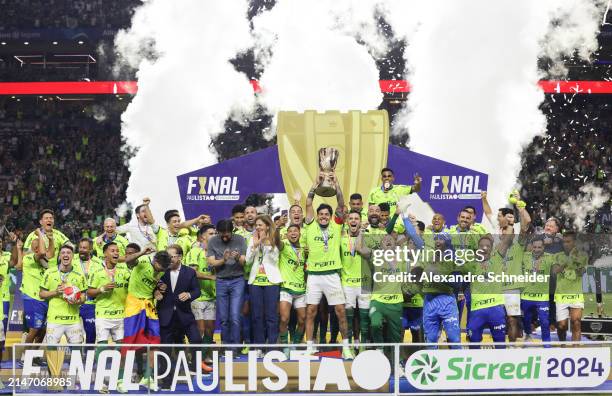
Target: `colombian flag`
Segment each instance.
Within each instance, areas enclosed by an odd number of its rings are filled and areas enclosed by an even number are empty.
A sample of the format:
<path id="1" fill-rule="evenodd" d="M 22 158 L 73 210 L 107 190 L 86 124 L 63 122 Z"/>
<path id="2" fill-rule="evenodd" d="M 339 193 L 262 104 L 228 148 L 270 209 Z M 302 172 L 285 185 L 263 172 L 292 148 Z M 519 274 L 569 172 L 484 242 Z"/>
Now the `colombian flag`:
<path id="1" fill-rule="evenodd" d="M 153 301 L 146 299 L 140 299 L 128 293 L 126 301 L 126 305 L 124 323 L 124 333 L 123 344 L 160 344 L 160 328 L 157 313 Z M 140 349 L 137 347 L 124 347 L 121 352 L 124 353 L 128 350 Z"/>

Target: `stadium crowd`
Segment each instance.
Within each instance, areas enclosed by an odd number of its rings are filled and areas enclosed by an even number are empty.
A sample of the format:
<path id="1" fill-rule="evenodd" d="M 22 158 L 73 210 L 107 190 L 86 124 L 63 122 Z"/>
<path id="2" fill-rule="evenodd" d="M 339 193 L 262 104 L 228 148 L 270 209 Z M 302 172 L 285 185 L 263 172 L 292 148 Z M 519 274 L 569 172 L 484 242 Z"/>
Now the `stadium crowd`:
<path id="1" fill-rule="evenodd" d="M 316 192 L 325 176 L 319 173 L 302 206 L 298 199 L 275 221 L 251 205 L 236 205 L 229 216 L 213 225 L 207 214 L 183 221 L 177 209 L 166 210 L 163 220 L 153 218 L 148 197 L 136 208 L 134 221 L 118 226 L 114 218 L 105 218 L 97 238 L 68 238 L 55 223 L 55 213 L 47 208 L 37 213 L 37 228 L 22 239 L 10 232 L 13 250 L 4 254 L 0 270 L 4 280 L 11 266 L 23 272 L 21 288 L 24 303 L 26 342 L 58 343 L 64 335 L 70 343 L 179 344 L 213 345 L 215 321 L 219 319 L 221 342 L 245 353 L 254 344 L 260 357 L 264 344 L 285 344 L 285 353 L 304 341 L 307 353 L 314 353 L 317 328 L 321 344 L 327 342 L 328 315 L 332 323 L 332 344 L 340 333 L 344 360 L 364 350 L 363 343 L 404 342 L 406 330 L 413 342 L 439 343 L 443 328 L 449 343 L 461 343 L 460 320 L 464 309 L 467 313 L 467 340 L 480 343 L 487 328 L 495 342 L 530 340 L 534 321 L 539 323 L 542 341 L 551 341 L 550 324 L 555 326 L 559 340 L 566 341 L 568 328 L 574 341 L 581 340 L 580 322 L 584 305 L 581 277 L 590 263 L 588 255 L 579 248 L 574 231 L 563 231 L 560 220 L 548 217 L 541 233 L 537 233 L 518 190 L 512 193 L 508 206 L 493 212 L 483 191 L 484 223 L 478 223 L 476 209 L 466 205 L 454 220 L 437 213 L 430 219 L 417 219 L 403 198 L 420 190 L 422 180 L 416 175 L 413 185 L 397 185 L 393 169 L 383 168 L 380 183 L 365 198 L 355 192 L 346 198 L 333 176 L 330 184 L 336 193 L 337 207 L 316 203 Z M 513 275 L 500 281 L 474 277 L 466 281 L 460 275 Z M 193 369 L 211 372 L 210 348 L 204 347 L 210 357 Z M 158 389 L 145 370 L 140 385 Z M 386 255 L 406 246 L 408 255 Z M 4 282 L 5 311 L 11 297 Z M 551 278 L 557 282 L 549 289 Z"/>
<path id="2" fill-rule="evenodd" d="M 578 95 L 568 98 L 563 95 L 550 95 L 542 106 L 548 120 L 547 134 L 536 137 L 523 153 L 523 163 L 519 178 L 522 184 L 521 194 L 530 202 L 529 210 L 533 217 L 534 225 L 542 227 L 547 216 L 557 216 L 567 229 L 570 225 L 570 221 L 561 210 L 561 206 L 569 197 L 577 194 L 579 187 L 589 183 L 609 191 L 612 168 L 612 148 L 610 137 L 612 133 L 612 113 L 609 108 L 609 99 L 607 95 Z M 586 230 L 590 232 L 603 231 L 594 221 L 588 221 Z"/>
<path id="3" fill-rule="evenodd" d="M 119 223 L 127 221 L 114 214 L 115 210 L 124 200 L 129 173 L 125 164 L 126 156 L 121 149 L 122 143 L 120 135 L 118 119 L 113 116 L 99 122 L 92 116 L 92 107 L 84 108 L 82 104 L 71 105 L 54 101 L 42 101 L 35 106 L 24 104 L 8 99 L 0 112 L 0 133 L 4 139 L 0 149 L 0 188 L 4 193 L 0 210 L 0 223 L 7 228 L 20 234 L 33 230 L 37 225 L 37 213 L 40 207 L 53 207 L 66 235 L 74 241 L 84 235 L 94 237 L 104 218 L 114 216 Z"/>
<path id="4" fill-rule="evenodd" d="M 50 0 L 46 1 L 36 0 L 26 0 L 15 2 L 8 0 L 0 0 L 0 8 L 4 10 L 2 18 L 2 29 L 9 29 L 55 28 L 60 29 L 94 28 L 113 29 L 121 28 L 129 25 L 133 10 L 141 2 L 134 0 L 107 1 L 97 0 L 79 0 L 75 1 L 61 0 Z"/>

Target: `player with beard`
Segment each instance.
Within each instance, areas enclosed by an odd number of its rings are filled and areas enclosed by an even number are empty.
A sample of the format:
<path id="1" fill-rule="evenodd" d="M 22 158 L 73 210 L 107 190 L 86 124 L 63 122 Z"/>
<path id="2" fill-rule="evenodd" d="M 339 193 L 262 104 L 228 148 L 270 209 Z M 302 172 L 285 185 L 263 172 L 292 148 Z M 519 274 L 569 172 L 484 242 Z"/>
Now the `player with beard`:
<path id="1" fill-rule="evenodd" d="M 565 232 L 563 235 L 563 251 L 554 255 L 555 264 L 553 270 L 557 275 L 557 280 L 554 299 L 556 306 L 557 334 L 560 341 L 565 341 L 568 327 L 568 319 L 571 325 L 572 337 L 572 341 L 580 341 L 581 337 L 581 319 L 584 306 L 584 296 L 582 286 L 582 276 L 586 271 L 589 260 L 588 255 L 576 247 L 576 234 L 572 232 Z"/>
<path id="2" fill-rule="evenodd" d="M 170 265 L 170 257 L 167 251 L 158 252 L 152 255 L 152 248 L 148 247 L 134 255 L 126 258 L 126 262 L 137 261 L 136 266 L 132 268 L 129 279 L 124 315 L 124 344 L 160 344 L 160 328 L 155 301 L 155 293 L 166 289 L 159 283 L 160 278 Z M 140 381 L 140 385 L 148 387 L 152 390 L 156 390 L 157 386 L 152 379 L 152 374 L 150 369 L 147 376 L 146 371 Z M 153 354 L 149 354 L 149 369 L 153 368 Z M 139 350 L 139 347 L 123 347 L 122 352 L 129 350 Z"/>
<path id="3" fill-rule="evenodd" d="M 381 213 L 379 205 L 369 205 L 368 210 L 368 224 L 364 231 L 366 233 L 372 235 L 383 235 L 387 233 L 381 226 Z"/>
<path id="4" fill-rule="evenodd" d="M 47 234 L 51 237 L 48 249 L 43 241 L 42 229 L 34 230 L 39 237 L 32 240 L 30 247 L 31 252 L 24 255 L 21 263 L 17 263 L 17 270 L 22 269 L 22 280 L 20 290 L 22 294 L 25 320 L 28 330 L 25 341 L 27 343 L 42 342 L 45 334 L 45 328 L 48 310 L 48 303 L 39 294 L 45 272 L 49 267 L 48 262 L 55 256 L 54 251 L 55 244 L 52 237 L 52 233 Z"/>
<path id="5" fill-rule="evenodd" d="M 481 223 L 476 222 L 477 214 L 476 208 L 474 206 L 468 205 L 463 208 L 463 210 L 466 210 L 471 215 L 470 228 L 472 230 L 481 236 L 485 235 L 489 232 L 488 231 L 485 226 Z"/>
<path id="6" fill-rule="evenodd" d="M 148 247 L 155 248 L 157 242 L 156 235 L 159 231 L 160 226 L 156 224 L 151 210 L 150 209 L 150 198 L 144 198 L 142 204 L 137 206 L 134 211 L 136 219 L 132 222 L 117 227 L 116 232 L 119 234 L 129 234 L 128 240 L 139 245 L 142 249 L 146 249 Z"/>
<path id="7" fill-rule="evenodd" d="M 373 250 L 363 243 L 363 231 L 357 242 L 357 249 L 363 257 L 369 259 L 373 256 L 373 282 L 369 314 L 370 316 L 372 339 L 373 343 L 398 343 L 402 341 L 403 332 L 402 315 L 404 296 L 404 286 L 401 282 L 389 281 L 381 277 L 399 275 L 408 271 L 409 266 L 407 261 L 396 254 L 391 255 L 392 259 L 388 259 L 387 253 L 395 252 L 396 248 L 406 242 L 404 237 L 398 237 L 394 234 L 385 234 Z M 406 231 L 406 235 L 417 249 L 423 248 L 423 243 L 410 219 L 406 217 L 403 221 Z M 380 262 L 376 262 L 376 256 L 385 258 Z M 386 323 L 386 332 L 383 331 L 383 323 Z M 378 255 L 376 251 L 383 254 Z"/>
<path id="8" fill-rule="evenodd" d="M 425 250 L 421 260 L 411 271 L 418 281 L 424 272 L 428 277 L 422 284 L 422 291 L 424 296 L 423 315 L 423 324 L 426 342 L 434 344 L 438 343 L 441 332 L 443 326 L 449 343 L 460 343 L 459 312 L 452 284 L 431 281 L 431 276 L 436 275 L 448 275 L 458 270 L 453 260 L 448 260 L 445 253 L 452 252 L 452 243 L 451 236 L 445 232 L 434 235 L 434 249 L 429 251 Z M 452 345 L 451 349 L 460 349 L 459 345 Z"/>
<path id="9" fill-rule="evenodd" d="M 507 227 L 506 233 L 494 250 L 493 245 L 493 238 L 489 235 L 484 236 L 479 239 L 478 248 L 480 255 L 477 259 L 462 266 L 462 271 L 473 275 L 486 277 L 482 282 L 476 281 L 471 284 L 471 294 L 468 327 L 468 335 L 470 342 L 481 343 L 484 328 L 489 328 L 494 342 L 503 343 L 506 338 L 506 313 L 504 307 L 504 297 L 502 293 L 502 284 L 486 279 L 489 273 L 499 275 L 503 273 L 503 258 L 507 250 L 512 243 L 513 235 L 511 227 Z M 496 345 L 495 348 L 504 348 L 504 345 Z"/>
<path id="10" fill-rule="evenodd" d="M 115 344 L 120 344 L 124 336 L 124 316 L 130 273 L 125 263 L 119 263 L 120 253 L 118 244 L 111 242 L 103 246 L 104 261 L 92 268 L 88 280 L 87 296 L 95 301 L 95 321 L 96 343 L 102 345 L 107 344 L 110 337 Z M 123 385 L 123 370 L 121 367 L 117 387 L 118 392 L 123 393 L 127 391 Z M 99 348 L 96 355 L 103 350 Z"/>
<path id="11" fill-rule="evenodd" d="M 525 341 L 531 340 L 533 311 L 535 311 L 540 324 L 542 341 L 547 342 L 551 342 L 549 315 L 550 306 L 549 303 L 549 282 L 532 282 L 526 283 L 521 293 L 521 310 L 523 313 L 523 328 Z M 554 264 L 553 255 L 544 252 L 544 244 L 542 236 L 536 236 L 531 243 L 531 252 L 527 251 L 523 256 L 523 268 L 525 272 L 546 276 L 550 277 L 552 268 Z"/>
<path id="12" fill-rule="evenodd" d="M 96 238 L 93 245 L 95 254 L 98 257 L 104 257 L 103 250 L 104 245 L 113 242 L 117 244 L 121 256 L 125 256 L 125 249 L 129 242 L 124 236 L 117 234 L 117 226 L 116 221 L 112 218 L 106 218 L 103 223 L 104 233 Z"/>
<path id="13" fill-rule="evenodd" d="M 73 344 L 78 344 L 83 343 L 83 333 L 80 321 L 79 311 L 80 305 L 84 303 L 86 298 L 85 290 L 87 289 L 87 282 L 85 276 L 80 272 L 75 270 L 72 263 L 74 252 L 71 245 L 63 245 L 60 250 L 58 266 L 53 266 L 46 270 L 41 284 L 39 293 L 41 299 L 49 300 L 49 306 L 47 318 L 46 341 L 47 344 L 59 344 L 61 340 L 62 336 L 66 336 L 68 343 Z M 72 303 L 68 302 L 64 297 L 64 290 L 69 287 L 74 287 L 80 291 L 83 291 L 79 299 Z"/>
<path id="14" fill-rule="evenodd" d="M 91 239 L 87 238 L 83 238 L 79 241 L 78 250 L 78 255 L 75 255 L 73 259 L 73 266 L 74 270 L 81 273 L 88 279 L 92 271 L 96 266 L 101 265 L 102 261 L 97 257 L 92 256 L 93 243 Z M 96 309 L 94 301 L 92 298 L 88 298 L 84 304 L 80 308 L 80 316 L 83 322 L 83 326 L 85 333 L 86 343 L 91 344 L 95 343 L 96 337 L 95 310 Z"/>
<path id="15" fill-rule="evenodd" d="M 316 222 L 313 204 L 315 190 L 323 180 L 323 176 L 321 172 L 309 192 L 306 202 L 306 216 L 305 220 L 307 232 L 306 247 L 308 248 L 306 297 L 307 307 L 306 327 L 307 351 L 314 354 L 313 341 L 314 322 L 318 307 L 324 294 L 330 307 L 333 306 L 338 319 L 343 346 L 342 351 L 343 358 L 350 359 L 354 358 L 354 354 L 349 346 L 346 317 L 344 305 L 345 299 L 340 277 L 338 272 L 342 267 L 340 252 L 340 244 L 344 210 L 344 202 L 341 189 L 337 180 L 333 180 L 336 189 L 337 207 L 334 218 L 332 220 L 332 208 L 326 204 L 319 205 L 316 212 Z"/>
<path id="16" fill-rule="evenodd" d="M 342 233 L 340 248 L 342 265 L 341 276 L 342 284 L 346 301 L 345 306 L 346 310 L 347 330 L 347 335 L 349 342 L 353 343 L 353 334 L 355 334 L 355 344 L 358 340 L 362 343 L 367 343 L 370 338 L 369 333 L 370 321 L 369 314 L 371 293 L 371 273 L 368 260 L 364 260 L 356 249 L 357 245 L 357 239 L 360 233 L 361 227 L 361 215 L 359 211 L 351 210 L 348 215 L 348 221 Z M 354 313 L 357 308 L 359 313 L 359 329 L 353 330 L 354 320 Z"/>
<path id="17" fill-rule="evenodd" d="M 60 231 L 54 228 L 54 214 L 52 210 L 48 209 L 43 209 L 39 214 L 39 223 L 40 227 L 30 233 L 26 239 L 24 246 L 25 251 L 31 251 L 31 244 L 34 239 L 40 239 L 45 245 L 46 251 L 49 252 L 49 243 L 53 241 L 54 248 L 53 250 L 55 254 L 53 257 L 55 264 L 59 253 L 60 247 L 70 240 Z"/>
<path id="18" fill-rule="evenodd" d="M 212 224 L 208 224 L 201 227 L 197 235 L 197 240 L 192 246 L 184 261 L 186 265 L 190 266 L 196 271 L 196 275 L 199 281 L 201 294 L 196 300 L 190 303 L 203 344 L 213 344 L 214 329 L 216 316 L 215 305 L 215 278 L 207 261 L 206 255 L 208 240 L 217 234 L 215 228 Z M 203 363 L 202 367 L 206 373 L 212 369 Z"/>

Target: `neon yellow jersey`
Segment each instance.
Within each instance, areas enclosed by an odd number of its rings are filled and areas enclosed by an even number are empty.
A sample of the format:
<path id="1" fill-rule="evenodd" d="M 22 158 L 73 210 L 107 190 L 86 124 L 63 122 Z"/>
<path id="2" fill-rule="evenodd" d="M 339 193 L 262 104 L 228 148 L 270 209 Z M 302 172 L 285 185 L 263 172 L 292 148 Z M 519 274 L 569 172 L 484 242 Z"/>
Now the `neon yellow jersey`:
<path id="1" fill-rule="evenodd" d="M 328 226 L 324 231 L 316 220 L 305 226 L 307 230 L 307 241 L 306 245 L 308 249 L 307 270 L 308 274 L 318 274 L 327 273 L 340 270 L 342 266 L 340 254 L 340 248 L 342 225 L 335 222 L 333 218 L 331 218 Z"/>
<path id="2" fill-rule="evenodd" d="M 448 232 L 451 237 L 451 242 L 455 251 L 462 250 L 477 250 L 480 237 L 474 230 L 470 229 L 466 231 L 461 231 L 457 225 L 449 227 Z"/>
<path id="3" fill-rule="evenodd" d="M 495 282 L 487 279 L 489 272 L 498 275 L 502 273 L 503 269 L 503 257 L 495 250 L 489 260 L 481 262 L 473 261 L 464 265 L 461 272 L 465 273 L 467 272 L 477 276 L 481 275 L 485 277 L 484 282 L 475 281 L 470 284 L 470 290 L 471 310 L 474 311 L 495 306 L 504 304 L 504 298 L 502 286 L 501 282 Z"/>
<path id="4" fill-rule="evenodd" d="M 129 293 L 138 298 L 152 300 L 153 298 L 153 293 L 159 280 L 164 273 L 155 273 L 152 262 L 152 256 L 142 256 L 138 258 L 137 263 L 132 270 L 129 280 L 128 291 Z"/>
<path id="5" fill-rule="evenodd" d="M 288 241 L 283 243 L 283 248 L 279 253 L 279 268 L 283 282 L 280 287 L 291 294 L 301 295 L 305 293 L 306 288 L 304 267 L 306 262 L 306 256 L 303 248 L 300 242 L 300 247 L 293 247 Z"/>
<path id="6" fill-rule="evenodd" d="M 530 274 L 531 273 L 540 275 L 549 276 L 551 272 L 551 269 L 554 264 L 554 255 L 546 253 L 543 253 L 538 259 L 530 252 L 525 252 L 523 256 L 523 268 L 526 274 Z M 521 299 L 532 301 L 549 301 L 549 281 L 545 282 L 531 282 L 525 283 L 523 290 L 521 292 Z"/>
<path id="7" fill-rule="evenodd" d="M 185 265 L 191 266 L 198 271 L 208 275 L 213 274 L 208 264 L 205 250 L 201 247 L 199 243 L 195 243 L 191 248 L 184 260 Z M 216 288 L 215 281 L 206 279 L 200 281 L 199 279 L 201 294 L 196 301 L 213 301 L 216 297 Z"/>
<path id="8" fill-rule="evenodd" d="M 372 189 L 369 195 L 368 202 L 371 206 L 373 204 L 378 205 L 381 203 L 388 203 L 390 210 L 389 216 L 392 217 L 396 210 L 397 202 L 402 196 L 412 194 L 412 186 L 408 185 L 393 185 L 388 191 L 384 192 L 381 186 L 377 186 L 376 188 Z"/>
<path id="9" fill-rule="evenodd" d="M 586 269 L 588 262 L 588 255 L 585 253 L 574 248 L 569 254 L 562 252 L 557 253 L 554 257 L 555 261 L 561 268 L 561 272 L 557 274 L 557 281 L 555 293 L 555 302 L 566 304 L 579 303 L 584 302 L 584 298 L 582 286 L 582 276 L 577 273 Z"/>
<path id="10" fill-rule="evenodd" d="M 61 232 L 59 230 L 53 229 L 52 232 L 53 233 L 55 260 L 58 257 L 60 248 L 67 242 L 70 240 Z M 31 245 L 33 240 L 39 238 L 34 230 L 27 237 L 23 248 L 25 252 L 31 250 Z M 43 240 L 45 244 L 45 248 L 49 246 L 49 241 L 47 237 L 43 234 Z"/>
<path id="11" fill-rule="evenodd" d="M 366 270 L 367 262 L 361 258 L 359 254 L 355 249 L 357 237 L 350 236 L 348 232 L 343 232 L 340 245 L 342 266 L 341 274 L 342 286 L 361 287 L 362 282 L 369 283 L 371 276 Z"/>
<path id="12" fill-rule="evenodd" d="M 85 294 L 87 287 L 87 282 L 83 274 L 74 270 L 67 273 L 61 273 L 56 266 L 45 271 L 40 288 L 48 291 L 56 290 L 59 285 L 63 283 L 66 286 L 74 286 Z M 80 304 L 70 304 L 64 300 L 61 295 L 50 298 L 47 316 L 47 323 L 64 324 L 75 324 L 80 323 L 80 318 L 79 314 L 80 308 Z"/>
<path id="13" fill-rule="evenodd" d="M 503 257 L 503 270 L 505 274 L 510 275 L 519 275 L 524 274 L 523 265 L 523 259 L 525 252 L 525 246 L 515 241 L 507 251 L 505 257 Z M 503 290 L 509 290 L 520 289 L 524 287 L 524 284 L 517 282 L 503 282 Z"/>
<path id="14" fill-rule="evenodd" d="M 129 284 L 130 272 L 124 263 L 118 263 L 113 271 L 108 271 L 103 262 L 91 270 L 88 280 L 88 287 L 96 289 L 109 283 L 114 282 L 116 287 L 113 289 L 104 293 L 98 294 L 94 301 L 96 306 L 95 312 L 96 318 L 115 319 L 119 319 L 124 318 L 125 304 Z"/>
<path id="15" fill-rule="evenodd" d="M 479 223 L 475 223 L 471 226 L 471 230 L 480 236 L 485 235 L 489 233 L 485 226 L 483 224 Z"/>
<path id="16" fill-rule="evenodd" d="M 23 265 L 22 270 L 22 281 L 20 291 L 25 295 L 31 298 L 39 301 L 43 301 L 39 296 L 40 289 L 46 268 L 43 267 L 35 260 L 34 253 L 29 253 L 24 256 L 22 261 Z"/>
<path id="17" fill-rule="evenodd" d="M 90 272 L 95 269 L 102 264 L 102 260 L 97 257 L 92 257 L 87 261 L 82 261 L 78 254 L 74 254 L 72 262 L 73 270 L 82 274 L 88 279 Z M 93 304 L 94 300 L 88 297 L 85 304 Z"/>
<path id="18" fill-rule="evenodd" d="M 108 243 L 113 242 L 117 244 L 119 251 L 120 256 L 125 256 L 125 249 L 129 243 L 128 239 L 121 235 L 117 234 L 112 240 L 102 238 L 94 240 L 94 252 L 97 257 L 103 259 L 104 257 L 103 251 L 103 247 Z"/>
<path id="19" fill-rule="evenodd" d="M 11 252 L 3 252 L 0 256 L 0 274 L 3 278 L 1 289 L 2 293 L 2 301 L 10 301 L 10 279 L 8 275 L 10 267 L 11 256 Z"/>
<path id="20" fill-rule="evenodd" d="M 168 230 L 160 226 L 156 235 L 156 250 L 161 251 L 165 250 L 172 244 L 177 244 L 182 248 L 183 252 L 183 258 L 187 255 L 191 247 L 195 240 L 192 236 L 190 236 L 187 229 L 181 236 L 180 230 L 177 235 L 173 236 L 169 234 Z M 173 241 L 171 244 L 171 239 Z"/>
<path id="21" fill-rule="evenodd" d="M 404 299 L 404 307 L 418 308 L 422 308 L 424 303 L 424 301 L 423 297 L 421 293 L 415 293 L 417 294 L 413 294 L 408 297 Z"/>

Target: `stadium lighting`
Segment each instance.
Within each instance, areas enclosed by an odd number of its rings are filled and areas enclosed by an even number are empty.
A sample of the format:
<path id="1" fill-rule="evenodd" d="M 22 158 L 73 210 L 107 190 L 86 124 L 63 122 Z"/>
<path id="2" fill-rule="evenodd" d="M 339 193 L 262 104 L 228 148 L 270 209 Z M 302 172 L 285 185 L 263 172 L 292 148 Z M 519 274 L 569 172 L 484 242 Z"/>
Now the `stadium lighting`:
<path id="1" fill-rule="evenodd" d="M 80 45 L 84 44 L 84 42 L 82 41 L 78 41 L 79 46 Z"/>
<path id="2" fill-rule="evenodd" d="M 57 41 L 53 41 L 52 44 L 54 45 L 58 45 L 58 42 Z"/>
<path id="3" fill-rule="evenodd" d="M 25 41 L 24 44 L 25 45 L 29 45 L 29 42 Z"/>
<path id="4" fill-rule="evenodd" d="M 3 42 L 0 43 L 2 45 L 6 45 L 7 43 L 3 41 Z"/>

